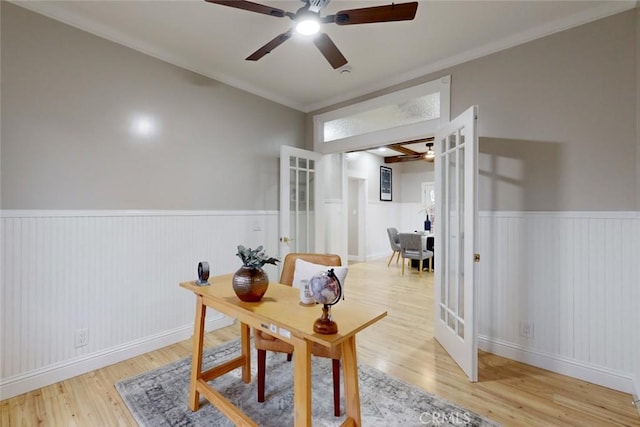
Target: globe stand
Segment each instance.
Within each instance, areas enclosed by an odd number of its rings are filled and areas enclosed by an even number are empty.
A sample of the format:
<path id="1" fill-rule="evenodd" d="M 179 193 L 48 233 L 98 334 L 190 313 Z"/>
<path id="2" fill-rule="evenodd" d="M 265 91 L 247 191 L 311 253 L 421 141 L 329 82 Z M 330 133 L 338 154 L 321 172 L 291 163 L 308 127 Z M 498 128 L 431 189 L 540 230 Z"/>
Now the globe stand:
<path id="1" fill-rule="evenodd" d="M 314 332 L 321 334 L 334 334 L 338 332 L 338 327 L 336 322 L 331 319 L 330 310 L 330 305 L 324 303 L 321 317 L 317 319 L 314 323 Z"/>

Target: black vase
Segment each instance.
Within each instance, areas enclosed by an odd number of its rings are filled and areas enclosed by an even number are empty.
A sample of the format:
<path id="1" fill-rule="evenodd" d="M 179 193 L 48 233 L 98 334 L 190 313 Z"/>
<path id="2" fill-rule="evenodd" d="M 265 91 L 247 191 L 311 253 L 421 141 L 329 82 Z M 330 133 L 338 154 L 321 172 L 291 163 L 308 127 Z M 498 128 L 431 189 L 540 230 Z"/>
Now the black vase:
<path id="1" fill-rule="evenodd" d="M 424 221 L 424 230 L 426 231 L 430 231 L 431 229 L 431 223 L 428 218 Z"/>
<path id="2" fill-rule="evenodd" d="M 261 267 L 249 267 L 243 266 L 233 274 L 232 285 L 234 291 L 240 300 L 246 302 L 256 302 L 260 301 L 267 290 L 269 281 L 267 273 Z"/>

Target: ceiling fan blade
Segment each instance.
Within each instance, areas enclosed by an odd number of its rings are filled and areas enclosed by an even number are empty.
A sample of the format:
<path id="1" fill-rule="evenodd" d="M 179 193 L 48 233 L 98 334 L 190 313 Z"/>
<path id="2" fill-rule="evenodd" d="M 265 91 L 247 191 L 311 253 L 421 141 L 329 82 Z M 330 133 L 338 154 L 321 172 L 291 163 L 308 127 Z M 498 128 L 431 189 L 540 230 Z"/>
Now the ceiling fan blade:
<path id="1" fill-rule="evenodd" d="M 414 19 L 418 5 L 417 1 L 410 3 L 405 3 L 382 6 L 355 9 L 339 11 L 335 16 L 334 22 L 339 25 L 347 25 L 372 23 L 411 20 Z"/>
<path id="2" fill-rule="evenodd" d="M 337 47 L 326 33 L 321 33 L 313 39 L 314 43 L 334 69 L 336 69 L 344 65 L 348 62 Z"/>
<path id="3" fill-rule="evenodd" d="M 288 30 L 288 31 L 277 36 L 246 58 L 246 60 L 253 61 L 257 61 L 290 38 L 292 34 L 292 29 Z"/>
<path id="4" fill-rule="evenodd" d="M 281 17 L 288 16 L 289 13 L 283 10 L 248 1 L 242 0 L 204 0 L 207 2 L 231 7 L 250 11 L 277 17 Z"/>

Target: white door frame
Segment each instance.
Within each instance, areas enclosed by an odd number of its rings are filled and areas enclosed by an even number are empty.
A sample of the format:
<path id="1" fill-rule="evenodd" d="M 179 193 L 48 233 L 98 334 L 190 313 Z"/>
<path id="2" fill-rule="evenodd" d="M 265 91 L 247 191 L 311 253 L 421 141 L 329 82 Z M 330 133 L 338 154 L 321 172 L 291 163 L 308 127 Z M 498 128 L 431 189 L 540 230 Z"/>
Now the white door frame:
<path id="1" fill-rule="evenodd" d="M 344 163 L 345 152 L 374 148 L 391 143 L 422 138 L 426 135 L 433 135 L 440 128 L 450 121 L 450 99 L 451 75 L 447 75 L 425 83 L 373 98 L 313 116 L 314 130 L 313 128 L 314 151 L 325 154 L 342 154 Z M 395 104 L 399 105 L 414 98 L 438 92 L 440 103 L 439 109 L 440 117 L 436 119 L 419 121 L 408 124 L 394 126 L 384 129 L 327 142 L 324 141 L 324 131 L 325 123 L 337 119 Z M 344 233 L 342 243 L 327 242 L 326 248 L 335 247 L 337 252 L 346 260 L 348 255 L 347 237 Z M 347 203 L 343 191 L 341 203 L 342 212 L 346 213 Z M 344 214 L 343 219 L 339 227 L 346 231 L 348 222 Z M 342 170 L 343 175 L 342 188 L 347 186 L 344 166 Z"/>
<path id="2" fill-rule="evenodd" d="M 358 252 L 357 257 L 350 256 L 350 260 L 365 262 L 366 260 L 366 207 L 368 203 L 368 177 L 366 172 L 349 170 L 348 173 L 348 180 L 356 180 L 358 185 L 358 212 L 359 216 L 358 229 Z M 350 197 L 348 193 L 346 197 Z"/>

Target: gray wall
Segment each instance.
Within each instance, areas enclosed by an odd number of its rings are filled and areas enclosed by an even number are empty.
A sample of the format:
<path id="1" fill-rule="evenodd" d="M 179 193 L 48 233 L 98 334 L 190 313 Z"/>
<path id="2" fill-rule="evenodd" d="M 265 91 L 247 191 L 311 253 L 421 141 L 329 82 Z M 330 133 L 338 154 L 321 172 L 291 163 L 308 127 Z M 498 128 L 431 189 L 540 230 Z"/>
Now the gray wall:
<path id="1" fill-rule="evenodd" d="M 304 114 L 145 55 L 2 1 L 2 144 L 1 175 L 2 209 L 278 209 L 278 161 L 280 145 L 304 146 L 305 140 L 305 118 Z M 158 125 L 157 135 L 145 138 L 131 132 L 132 121 L 139 113 L 153 117 Z"/>
<path id="2" fill-rule="evenodd" d="M 451 116 L 455 117 L 471 105 L 479 105 L 480 164 L 480 210 L 570 211 L 640 210 L 640 144 L 637 133 L 639 76 L 637 71 L 638 11 L 634 9 L 471 61 L 310 114 L 307 123 L 314 114 L 422 83 L 447 74 L 452 76 Z"/>
<path id="3" fill-rule="evenodd" d="M 637 202 L 637 210 L 640 210 L 640 7 L 636 6 L 636 82 L 636 91 L 637 95 L 636 102 L 636 159 L 637 157 L 636 165 L 637 187 L 636 186 Z M 640 359 L 638 362 L 638 381 L 640 381 Z"/>
<path id="4" fill-rule="evenodd" d="M 422 182 L 434 182 L 434 164 L 422 160 L 412 162 L 400 163 L 398 169 L 400 187 L 399 200 L 404 203 L 422 203 L 421 194 L 422 196 Z"/>
<path id="5" fill-rule="evenodd" d="M 3 209 L 277 209 L 277 167 L 279 145 L 311 146 L 302 114 L 9 4 L 2 2 L 2 205 Z M 452 74 L 452 117 L 473 103 L 480 106 L 480 210 L 640 210 L 640 141 L 639 134 L 640 72 L 638 68 L 639 12 L 635 9 L 447 69 L 361 98 L 356 101 L 424 82 L 444 74 Z M 131 117 L 140 112 L 154 116 L 160 125 L 157 136 L 144 139 L 130 134 Z"/>
<path id="6" fill-rule="evenodd" d="M 394 203 L 421 203 L 421 182 L 434 181 L 433 168 L 433 164 L 421 161 L 385 164 L 382 157 L 366 152 L 360 152 L 357 156 L 352 159 L 348 159 L 348 169 L 367 173 L 368 189 L 368 199 L 370 203 L 379 202 L 380 180 L 380 166 L 385 166 L 392 169 L 392 194 Z"/>

